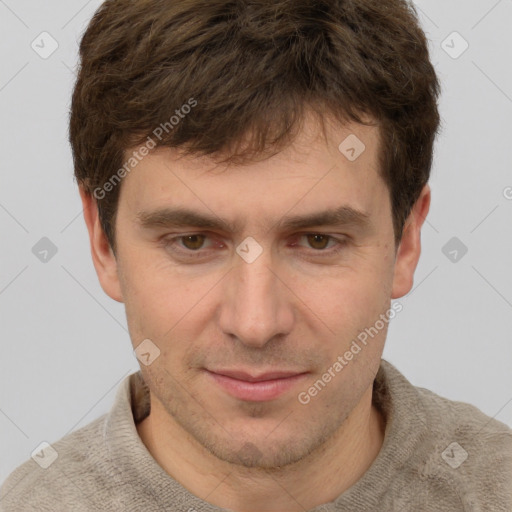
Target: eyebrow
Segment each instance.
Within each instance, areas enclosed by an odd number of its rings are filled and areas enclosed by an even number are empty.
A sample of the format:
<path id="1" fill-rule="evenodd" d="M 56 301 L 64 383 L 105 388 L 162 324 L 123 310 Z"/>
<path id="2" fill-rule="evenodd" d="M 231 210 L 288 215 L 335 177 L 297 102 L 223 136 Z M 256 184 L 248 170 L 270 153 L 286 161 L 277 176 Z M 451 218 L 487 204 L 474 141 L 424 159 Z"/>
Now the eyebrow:
<path id="1" fill-rule="evenodd" d="M 137 222 L 144 228 L 177 228 L 190 227 L 223 231 L 228 232 L 236 232 L 241 230 L 241 223 L 237 221 L 233 223 L 219 218 L 213 215 L 200 213 L 186 208 L 162 208 L 154 210 L 138 212 L 136 216 Z M 340 226 L 350 226 L 363 229 L 371 226 L 370 216 L 366 213 L 348 206 L 342 206 L 335 209 L 330 209 L 310 214 L 284 217 L 276 223 L 277 229 L 284 230 L 301 229 L 319 226 L 333 227 Z"/>

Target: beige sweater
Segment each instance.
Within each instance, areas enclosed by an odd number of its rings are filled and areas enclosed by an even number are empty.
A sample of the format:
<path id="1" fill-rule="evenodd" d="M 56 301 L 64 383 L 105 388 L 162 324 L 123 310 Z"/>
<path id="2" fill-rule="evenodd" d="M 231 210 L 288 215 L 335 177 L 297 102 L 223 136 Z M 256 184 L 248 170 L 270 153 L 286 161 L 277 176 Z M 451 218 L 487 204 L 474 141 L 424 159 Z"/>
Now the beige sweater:
<path id="1" fill-rule="evenodd" d="M 512 512 L 512 430 L 504 424 L 485 415 L 472 405 L 448 400 L 424 388 L 415 387 L 389 362 L 383 360 L 374 383 L 374 401 L 386 418 L 385 441 L 378 456 L 363 477 L 333 502 L 317 506 L 314 512 L 414 512 Z M 15 470 L 6 481 L 0 490 L 0 512 L 34 511 L 49 512 L 114 511 L 160 512 L 164 511 L 199 512 L 219 512 L 223 510 L 196 497 L 168 475 L 154 460 L 138 436 L 135 424 L 149 413 L 148 391 L 139 371 L 126 378 L 120 386 L 110 412 L 51 445 L 59 455 L 45 470 L 31 458 Z M 51 462 L 53 452 L 47 448 L 40 460 Z"/>

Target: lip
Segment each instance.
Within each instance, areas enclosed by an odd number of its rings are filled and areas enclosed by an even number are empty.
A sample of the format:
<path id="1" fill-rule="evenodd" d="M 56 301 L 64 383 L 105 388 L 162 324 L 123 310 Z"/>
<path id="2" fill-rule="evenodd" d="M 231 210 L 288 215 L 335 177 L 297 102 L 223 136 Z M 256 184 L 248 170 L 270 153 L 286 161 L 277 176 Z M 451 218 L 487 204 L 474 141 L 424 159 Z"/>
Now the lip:
<path id="1" fill-rule="evenodd" d="M 206 370 L 207 375 L 220 387 L 226 392 L 235 398 L 246 401 L 260 402 L 274 400 L 281 396 L 295 386 L 305 378 L 308 372 L 299 373 L 294 371 L 275 371 L 267 372 L 256 375 L 252 375 L 246 372 L 238 370 L 218 370 L 214 371 Z"/>

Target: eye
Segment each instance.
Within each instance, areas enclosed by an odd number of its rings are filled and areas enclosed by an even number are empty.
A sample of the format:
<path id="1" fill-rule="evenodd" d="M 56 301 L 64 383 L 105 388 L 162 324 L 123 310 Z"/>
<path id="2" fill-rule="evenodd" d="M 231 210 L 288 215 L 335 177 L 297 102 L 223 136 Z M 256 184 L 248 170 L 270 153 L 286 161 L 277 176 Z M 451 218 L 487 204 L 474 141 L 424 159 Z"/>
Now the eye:
<path id="1" fill-rule="evenodd" d="M 162 239 L 161 243 L 164 249 L 178 258 L 186 258 L 190 259 L 197 258 L 204 258 L 210 247 L 205 246 L 205 242 L 210 239 L 210 244 L 212 247 L 212 239 L 207 234 L 199 233 L 193 233 L 191 234 L 181 235 Z M 217 246 L 221 248 L 225 247 L 221 242 L 217 242 Z"/>
<path id="2" fill-rule="evenodd" d="M 182 240 L 184 247 L 191 250 L 196 250 L 201 249 L 205 239 L 206 239 L 206 235 L 200 234 L 192 234 L 194 235 L 189 235 L 178 237 L 178 240 Z"/>
<path id="3" fill-rule="evenodd" d="M 203 259 L 213 257 L 213 249 L 226 249 L 225 244 L 205 233 L 191 233 L 162 239 L 162 244 L 165 249 L 175 257 L 181 259 Z M 330 257 L 335 256 L 342 252 L 349 241 L 344 237 L 337 238 L 333 236 L 319 233 L 296 234 L 290 247 L 303 247 L 302 252 L 310 256 L 319 257 Z M 306 239 L 307 247 L 297 241 Z"/>
<path id="4" fill-rule="evenodd" d="M 332 238 L 327 235 L 319 234 L 308 234 L 304 235 L 307 239 L 308 242 L 314 250 L 322 250 L 326 248 L 329 242 Z"/>
<path id="5" fill-rule="evenodd" d="M 322 256 L 324 252 L 326 255 L 336 253 L 343 249 L 343 247 L 347 244 L 347 240 L 343 238 L 337 238 L 329 235 L 318 233 L 311 233 L 307 234 L 298 235 L 298 239 L 306 239 L 311 252 L 317 253 Z"/>

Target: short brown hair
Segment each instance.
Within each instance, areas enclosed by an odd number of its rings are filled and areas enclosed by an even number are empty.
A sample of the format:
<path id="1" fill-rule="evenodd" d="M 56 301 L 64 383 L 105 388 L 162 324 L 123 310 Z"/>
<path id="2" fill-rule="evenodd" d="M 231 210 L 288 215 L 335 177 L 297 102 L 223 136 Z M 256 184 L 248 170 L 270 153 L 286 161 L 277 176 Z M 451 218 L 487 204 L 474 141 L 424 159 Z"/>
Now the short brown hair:
<path id="1" fill-rule="evenodd" d="M 412 4 L 402 0 L 106 0 L 94 15 L 80 43 L 80 66 L 72 98 L 70 121 L 70 137 L 76 179 L 97 201 L 102 227 L 115 253 L 115 220 L 120 187 L 107 184 L 125 163 L 127 149 L 148 142 L 158 126 L 166 126 L 155 146 L 181 148 L 189 155 L 228 155 L 222 162 L 242 162 L 280 150 L 292 142 L 308 108 L 317 114 L 321 122 L 325 118 L 371 124 L 363 119 L 368 116 L 378 122 L 380 136 L 379 169 L 390 193 L 396 246 L 401 240 L 404 223 L 430 176 L 434 141 L 440 122 L 436 102 L 441 88 L 429 58 L 428 43 Z M 188 116 L 181 115 L 178 124 L 169 122 L 181 106 L 195 100 L 197 107 Z M 109 190 L 100 197 L 93 191 Z"/>

